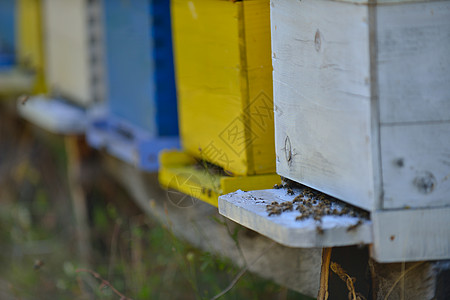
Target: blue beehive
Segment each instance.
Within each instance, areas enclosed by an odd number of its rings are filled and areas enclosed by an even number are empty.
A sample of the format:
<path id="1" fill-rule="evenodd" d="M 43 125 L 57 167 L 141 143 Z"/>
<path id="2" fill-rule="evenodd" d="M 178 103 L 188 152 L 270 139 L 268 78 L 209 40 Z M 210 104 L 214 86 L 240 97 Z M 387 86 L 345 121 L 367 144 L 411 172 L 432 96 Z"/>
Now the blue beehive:
<path id="1" fill-rule="evenodd" d="M 15 0 L 0 0 L 0 69 L 12 66 L 15 62 Z"/>
<path id="2" fill-rule="evenodd" d="M 110 0 L 104 2 L 104 25 L 106 69 L 106 107 L 105 112 L 94 116 L 87 132 L 88 142 L 96 148 L 104 148 L 110 153 L 126 161 L 137 164 L 143 170 L 152 171 L 157 169 L 157 157 L 160 150 L 167 148 L 179 148 L 176 94 L 172 50 L 170 8 L 170 2 L 163 0 L 138 0 L 132 1 Z"/>

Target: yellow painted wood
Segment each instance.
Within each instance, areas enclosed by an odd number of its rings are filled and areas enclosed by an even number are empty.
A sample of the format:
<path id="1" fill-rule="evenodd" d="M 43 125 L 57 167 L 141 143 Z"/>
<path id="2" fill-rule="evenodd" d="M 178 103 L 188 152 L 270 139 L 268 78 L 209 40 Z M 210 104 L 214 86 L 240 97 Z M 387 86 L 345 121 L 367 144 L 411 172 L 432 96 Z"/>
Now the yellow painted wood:
<path id="1" fill-rule="evenodd" d="M 251 0 L 238 2 L 214 0 L 172 0 L 172 14 L 175 66 L 178 93 L 180 125 L 180 133 L 184 149 L 190 154 L 218 165 L 234 175 L 270 174 L 275 172 L 275 162 L 271 64 L 269 0 Z"/>
<path id="2" fill-rule="evenodd" d="M 280 176 L 276 174 L 271 174 L 244 176 L 224 176 L 216 174 L 203 168 L 199 168 L 194 158 L 186 152 L 170 151 L 165 151 L 160 154 L 160 160 L 159 181 L 162 187 L 174 190 L 201 200 L 217 207 L 218 205 L 218 196 L 233 192 L 239 189 L 244 190 L 255 190 L 272 188 L 274 184 L 281 184 Z M 175 195 L 171 192 L 167 194 L 173 204 L 177 205 L 178 199 L 183 199 L 182 195 Z M 180 201 L 187 201 L 185 199 Z"/>
<path id="3" fill-rule="evenodd" d="M 19 64 L 23 67 L 31 70 L 35 72 L 35 83 L 33 89 L 33 93 L 45 93 L 47 90 L 45 80 L 45 63 L 43 47 L 42 16 L 42 9 L 41 0 L 17 0 L 17 7 L 18 14 L 17 23 L 17 32 L 18 52 Z"/>

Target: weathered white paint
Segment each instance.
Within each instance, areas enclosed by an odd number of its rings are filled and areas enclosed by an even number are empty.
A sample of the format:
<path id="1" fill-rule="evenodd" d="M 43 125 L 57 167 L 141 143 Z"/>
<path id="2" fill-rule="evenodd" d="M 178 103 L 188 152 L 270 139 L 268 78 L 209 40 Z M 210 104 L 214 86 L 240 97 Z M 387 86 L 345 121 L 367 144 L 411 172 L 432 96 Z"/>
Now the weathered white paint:
<path id="1" fill-rule="evenodd" d="M 272 5 L 272 37 L 274 92 L 276 133 L 277 173 L 369 210 L 374 207 L 374 194 L 372 162 L 371 106 L 368 7 L 363 5 L 357 5 L 328 1 L 305 0 L 301 1 L 291 1 L 273 0 Z"/>
<path id="2" fill-rule="evenodd" d="M 450 120 L 450 0 L 402 5 L 381 6 L 377 8 L 378 75 L 380 118 L 381 123 L 394 123 Z"/>
<path id="3" fill-rule="evenodd" d="M 428 207 L 450 205 L 450 122 L 446 123 L 438 123 L 424 124 L 420 123 L 404 125 L 386 126 L 381 126 L 381 145 L 384 198 L 383 208 Z"/>
<path id="4" fill-rule="evenodd" d="M 383 239 L 375 239 L 374 246 L 381 261 L 389 261 L 449 258 L 450 229 L 448 212 L 435 214 L 436 221 L 431 220 L 434 210 L 425 209 L 450 205 L 450 82 L 450 1 L 349 1 L 311 0 L 295 1 L 271 0 L 271 6 L 275 125 L 277 164 L 277 174 L 314 188 L 352 204 L 377 213 L 378 222 L 373 225 L 378 238 L 401 226 L 405 228 L 398 232 L 405 253 L 401 253 Z M 378 213 L 379 209 L 394 209 L 419 208 L 426 210 L 426 216 L 419 215 L 417 219 L 425 223 L 417 223 L 415 214 L 399 210 Z M 437 224 L 442 225 L 442 229 L 435 228 Z"/>
<path id="5" fill-rule="evenodd" d="M 295 221 L 296 217 L 300 215 L 298 211 L 286 211 L 279 215 L 268 216 L 266 209 L 266 205 L 276 201 L 280 203 L 287 201 L 292 201 L 296 195 L 288 195 L 284 189 L 269 189 L 247 192 L 239 191 L 225 195 L 219 197 L 218 205 L 220 214 L 242 225 L 270 238 L 283 245 L 291 247 L 328 247 L 361 244 L 368 244 L 372 242 L 372 227 L 370 221 L 365 221 L 359 226 L 353 230 L 347 231 L 349 227 L 357 223 L 359 219 L 355 217 L 345 216 L 326 216 L 322 217 L 322 222 L 319 223 L 311 218 L 300 221 Z M 323 229 L 323 233 L 319 235 L 317 227 L 319 226 Z"/>
<path id="6" fill-rule="evenodd" d="M 450 122 L 450 17 L 450 1 L 405 2 L 387 5 L 358 5 L 344 1 L 289 1 L 273 0 L 271 6 L 276 150 L 278 174 L 307 185 L 367 210 L 405 207 L 428 207 L 450 203 L 450 199 L 444 196 L 450 189 L 448 157 L 450 153 L 447 125 L 429 127 L 428 122 Z M 432 193 L 421 195 L 412 183 L 421 171 L 434 173 L 439 187 Z M 407 159 L 409 170 L 400 171 L 391 161 L 402 157 Z M 401 125 L 402 130 L 394 126 L 383 125 Z"/>
<path id="7" fill-rule="evenodd" d="M 378 262 L 391 262 L 410 261 L 450 259 L 450 206 L 438 208 L 428 209 L 392 210 L 377 211 L 372 213 L 374 241 L 373 251 L 372 255 Z"/>

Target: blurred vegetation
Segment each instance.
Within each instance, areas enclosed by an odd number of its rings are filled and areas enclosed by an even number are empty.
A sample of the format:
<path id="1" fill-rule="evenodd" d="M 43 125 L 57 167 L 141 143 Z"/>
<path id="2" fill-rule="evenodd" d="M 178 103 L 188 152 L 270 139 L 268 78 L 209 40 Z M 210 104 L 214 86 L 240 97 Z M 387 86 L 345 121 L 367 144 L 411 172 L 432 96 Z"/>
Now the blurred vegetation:
<path id="1" fill-rule="evenodd" d="M 135 299 L 210 299 L 227 287 L 241 270 L 227 260 L 199 250 L 176 238 L 171 231 L 143 214 L 117 183 L 100 171 L 94 172 L 84 184 L 89 205 L 89 217 L 93 252 L 90 266 L 83 265 L 77 257 L 77 245 L 73 213 L 66 180 L 66 162 L 63 139 L 43 132 L 14 117 L 13 113 L 7 113 L 8 109 L 0 106 L 0 299 L 120 299 L 109 286 L 93 275 L 97 274 L 126 296 Z M 220 299 L 310 299 L 247 272 L 240 279 L 235 286 Z M 88 272 L 79 269 L 88 267 Z"/>

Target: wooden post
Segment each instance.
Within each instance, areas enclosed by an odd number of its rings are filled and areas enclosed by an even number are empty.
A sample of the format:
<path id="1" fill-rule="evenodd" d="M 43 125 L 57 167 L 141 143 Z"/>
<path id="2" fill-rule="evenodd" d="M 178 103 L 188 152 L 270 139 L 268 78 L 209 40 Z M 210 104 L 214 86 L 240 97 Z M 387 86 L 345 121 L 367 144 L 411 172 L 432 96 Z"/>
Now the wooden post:
<path id="1" fill-rule="evenodd" d="M 91 255 L 90 232 L 89 228 L 85 194 L 80 182 L 81 169 L 80 164 L 79 137 L 75 136 L 65 136 L 65 146 L 67 158 L 67 173 L 69 189 L 73 207 L 76 224 L 77 242 L 81 263 L 89 267 Z"/>

